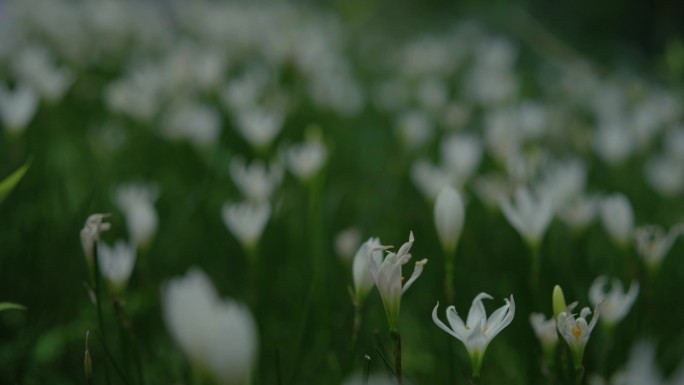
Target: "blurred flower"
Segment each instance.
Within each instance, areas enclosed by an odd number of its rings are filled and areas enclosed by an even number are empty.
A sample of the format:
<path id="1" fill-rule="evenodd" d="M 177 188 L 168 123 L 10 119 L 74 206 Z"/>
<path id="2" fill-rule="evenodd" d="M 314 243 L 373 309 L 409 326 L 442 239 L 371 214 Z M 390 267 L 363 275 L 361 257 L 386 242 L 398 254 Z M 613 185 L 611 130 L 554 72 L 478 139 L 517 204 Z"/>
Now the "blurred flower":
<path id="1" fill-rule="evenodd" d="M 465 217 L 465 209 L 464 204 L 458 191 L 449 186 L 443 187 L 436 200 L 434 207 L 434 216 L 435 226 L 441 243 L 444 250 L 447 255 L 451 255 L 454 253 L 460 238 L 464 223 Z"/>
<path id="2" fill-rule="evenodd" d="M 623 368 L 614 373 L 611 380 L 611 384 L 616 385 L 662 385 L 666 384 L 656 362 L 655 347 L 652 342 L 644 341 L 639 341 L 632 346 L 628 361 Z M 678 382 L 676 380 L 668 383 L 672 385 L 681 385 L 683 382 Z"/>
<path id="3" fill-rule="evenodd" d="M 556 211 L 566 206 L 580 195 L 584 191 L 586 183 L 586 168 L 584 164 L 578 160 L 574 159 L 563 162 L 553 163 L 546 169 L 546 174 L 537 188 L 543 191 L 542 195 L 549 197 L 553 210 Z"/>
<path id="4" fill-rule="evenodd" d="M 492 209 L 499 209 L 501 201 L 507 198 L 513 191 L 513 187 L 509 180 L 503 175 L 493 173 L 491 174 L 479 175 L 475 180 L 473 186 L 475 192 L 480 200 L 487 206 Z"/>
<path id="5" fill-rule="evenodd" d="M 247 250 L 253 250 L 257 245 L 271 214 L 271 205 L 265 202 L 257 204 L 245 202 L 239 203 L 232 203 L 226 202 L 222 208 L 222 215 L 224 223 L 230 231 Z"/>
<path id="6" fill-rule="evenodd" d="M 58 68 L 54 65 L 52 56 L 46 48 L 37 46 L 29 46 L 18 52 L 14 59 L 14 69 L 20 78 L 32 86 L 41 96 L 45 100 L 49 102 L 55 102 L 60 100 L 68 89 L 74 82 L 75 78 L 74 74 L 68 69 L 63 67 Z"/>
<path id="7" fill-rule="evenodd" d="M 664 196 L 672 197 L 676 197 L 684 191 L 684 162 L 671 155 L 651 157 L 646 163 L 644 167 L 644 172 L 646 179 L 651 187 L 658 193 Z"/>
<path id="8" fill-rule="evenodd" d="M 611 279 L 611 291 L 607 293 L 604 289 L 609 279 L 605 276 L 600 276 L 595 279 L 590 288 L 589 295 L 590 302 L 595 306 L 599 306 L 601 311 L 601 318 L 604 323 L 608 325 L 614 325 L 621 321 L 627 314 L 633 305 L 639 293 L 639 286 L 638 282 L 632 282 L 628 292 L 625 292 L 622 284 L 620 280 L 616 278 Z"/>
<path id="9" fill-rule="evenodd" d="M 81 241 L 87 263 L 92 267 L 94 254 L 94 248 L 97 242 L 99 241 L 101 233 L 110 229 L 111 225 L 110 223 L 105 223 L 104 220 L 112 215 L 110 214 L 92 214 L 87 219 L 83 228 L 80 233 Z"/>
<path id="10" fill-rule="evenodd" d="M 231 159 L 230 168 L 230 173 L 233 180 L 242 193 L 248 200 L 256 202 L 264 202 L 269 200 L 282 181 L 283 173 L 282 167 L 277 163 L 273 164 L 267 169 L 263 162 L 259 160 L 254 160 L 249 166 L 242 157 L 236 156 Z"/>
<path id="11" fill-rule="evenodd" d="M 496 310 L 488 319 L 482 300 L 485 299 L 493 299 L 493 297 L 485 293 L 480 293 L 474 299 L 471 306 L 465 324 L 457 313 L 454 306 L 449 306 L 446 311 L 446 314 L 450 327 L 444 324 L 437 316 L 437 311 L 439 303 L 434 307 L 432 314 L 433 320 L 438 327 L 459 340 L 464 343 L 470 357 L 474 377 L 479 377 L 482 362 L 487 348 L 492 339 L 511 323 L 515 314 L 515 301 L 511 294 L 510 299 L 504 299 L 505 305 Z"/>
<path id="12" fill-rule="evenodd" d="M 445 167 L 449 172 L 457 186 L 462 186 L 467 182 L 479 166 L 482 155 L 482 144 L 478 137 L 468 134 L 453 134 L 445 138 L 441 143 L 441 154 Z"/>
<path id="13" fill-rule="evenodd" d="M 433 124 L 430 118 L 425 112 L 418 110 L 409 110 L 402 113 L 398 118 L 395 124 L 395 129 L 402 143 L 407 149 L 414 150 L 423 146 L 431 139 L 434 133 Z"/>
<path id="14" fill-rule="evenodd" d="M 192 268 L 185 276 L 170 280 L 162 289 L 162 302 L 165 322 L 173 338 L 193 365 L 200 370 L 206 371 L 215 377 L 220 383 L 232 385 L 243 384 L 249 377 L 257 355 L 257 332 L 254 320 L 250 312 L 245 306 L 230 300 L 221 300 L 208 277 L 200 269 Z"/>
<path id="15" fill-rule="evenodd" d="M 587 318 L 591 311 L 588 307 L 583 308 L 580 313 L 579 317 L 571 313 L 573 309 L 577 306 L 577 302 L 567 306 L 567 310 L 558 314 L 556 321 L 558 331 L 570 348 L 573 354 L 575 368 L 581 367 L 585 348 L 591 333 L 597 322 L 599 317 L 599 307 L 595 308 L 593 316 L 590 323 L 587 323 Z"/>
<path id="16" fill-rule="evenodd" d="M 293 174 L 302 181 L 308 181 L 318 173 L 324 167 L 328 155 L 328 151 L 324 143 L 318 138 L 309 138 L 304 142 L 292 145 L 287 149 L 286 156 L 288 167 Z"/>
<path id="17" fill-rule="evenodd" d="M 600 205 L 600 216 L 604 227 L 614 242 L 621 247 L 626 247 L 631 239 L 633 235 L 634 220 L 632 207 L 629 201 L 625 195 L 620 193 L 616 193 L 604 198 Z"/>
<path id="18" fill-rule="evenodd" d="M 6 129 L 10 132 L 19 132 L 24 130 L 36 114 L 38 107 L 38 95 L 29 87 L 22 83 L 16 85 L 13 90 L 9 90 L 4 86 L 0 84 L 0 117 Z"/>
<path id="19" fill-rule="evenodd" d="M 108 84 L 104 91 L 104 99 L 107 106 L 111 111 L 120 113 L 142 122 L 151 122 L 159 112 L 163 101 L 165 81 L 163 74 L 157 66 L 153 64 L 140 64 L 129 68 L 123 77 Z M 181 126 L 175 133 L 178 137 L 185 128 Z M 175 130 L 171 130 L 173 136 Z"/>
<path id="20" fill-rule="evenodd" d="M 135 245 L 128 244 L 122 240 L 118 240 L 115 244 L 113 248 L 103 242 L 98 244 L 98 257 L 100 270 L 103 276 L 112 286 L 116 290 L 120 290 L 125 288 L 135 265 L 136 257 L 136 252 Z"/>
<path id="21" fill-rule="evenodd" d="M 411 258 L 410 250 L 414 241 L 413 233 L 411 231 L 408 242 L 402 245 L 397 253 L 390 252 L 385 256 L 384 260 L 377 260 L 374 258 L 370 258 L 369 268 L 382 299 L 389 325 L 390 330 L 397 330 L 401 299 L 402 296 L 421 274 L 424 266 L 427 262 L 427 258 L 416 262 L 414 270 L 411 276 L 403 285 L 402 266 L 408 262 Z M 383 250 L 390 248 L 389 246 L 382 246 L 376 249 Z"/>
<path id="22" fill-rule="evenodd" d="M 444 79 L 433 75 L 434 76 L 429 76 L 421 81 L 416 92 L 418 101 L 421 106 L 428 111 L 436 112 L 443 108 L 447 102 L 449 97 L 449 91 L 447 83 Z"/>
<path id="23" fill-rule="evenodd" d="M 581 230 L 587 227 L 595 218 L 599 208 L 599 200 L 595 195 L 580 194 L 565 205 L 558 213 L 559 218 L 574 230 L 577 231 Z"/>
<path id="24" fill-rule="evenodd" d="M 356 227 L 350 227 L 338 233 L 335 238 L 334 243 L 336 254 L 345 262 L 351 262 L 352 258 L 360 245 L 361 237 L 361 231 Z"/>
<path id="25" fill-rule="evenodd" d="M 411 179 L 416 186 L 422 193 L 424 197 L 430 201 L 434 201 L 438 194 L 444 186 L 451 184 L 451 177 L 447 170 L 435 165 L 424 159 L 418 159 L 413 162 L 411 166 Z"/>
<path id="26" fill-rule="evenodd" d="M 371 263 L 378 265 L 382 264 L 383 256 L 383 251 L 379 238 L 370 238 L 360 246 L 354 257 L 352 271 L 353 269 L 354 294 L 355 306 L 361 306 L 375 284 L 373 276 L 369 267 Z"/>
<path id="27" fill-rule="evenodd" d="M 508 221 L 520 234 L 531 247 L 535 248 L 539 246 L 542 238 L 553 217 L 553 211 L 548 197 L 544 195 L 534 197 L 527 187 L 518 187 L 515 196 L 515 201 L 513 204 L 507 197 L 501 201 L 501 207 L 505 216 Z"/>
<path id="28" fill-rule="evenodd" d="M 283 128 L 284 117 L 282 113 L 274 110 L 256 107 L 252 107 L 245 110 L 238 111 L 237 119 L 235 126 L 240 135 L 254 148 L 263 149 L 268 148 Z"/>
<path id="29" fill-rule="evenodd" d="M 124 213 L 131 243 L 136 247 L 147 247 L 153 239 L 157 231 L 159 221 L 157 212 L 154 205 L 159 193 L 156 184 L 141 184 L 130 183 L 118 186 L 115 191 L 115 200 L 120 210 Z"/>
<path id="30" fill-rule="evenodd" d="M 544 314 L 540 313 L 532 313 L 530 316 L 530 322 L 535 334 L 541 343 L 545 358 L 548 360 L 553 358 L 553 357 L 558 340 L 558 336 L 556 324 L 556 321 L 553 316 L 547 320 Z"/>
<path id="31" fill-rule="evenodd" d="M 665 257 L 678 237 L 684 234 L 684 223 L 680 223 L 672 226 L 666 234 L 662 227 L 655 225 L 647 225 L 638 227 L 635 232 L 635 236 L 637 251 L 648 267 L 653 269 L 659 267 Z"/>
<path id="32" fill-rule="evenodd" d="M 181 101 L 168 110 L 163 122 L 164 135 L 169 138 L 174 139 L 185 139 L 199 147 L 207 147 L 217 142 L 221 132 L 221 118 L 218 112 L 214 108 L 196 101 L 191 101 Z"/>
<path id="33" fill-rule="evenodd" d="M 633 137 L 630 130 L 624 127 L 622 122 L 610 122 L 609 124 L 599 127 L 595 132 L 594 141 L 595 153 L 610 165 L 615 165 L 620 164 L 630 156 L 633 151 L 634 143 Z"/>

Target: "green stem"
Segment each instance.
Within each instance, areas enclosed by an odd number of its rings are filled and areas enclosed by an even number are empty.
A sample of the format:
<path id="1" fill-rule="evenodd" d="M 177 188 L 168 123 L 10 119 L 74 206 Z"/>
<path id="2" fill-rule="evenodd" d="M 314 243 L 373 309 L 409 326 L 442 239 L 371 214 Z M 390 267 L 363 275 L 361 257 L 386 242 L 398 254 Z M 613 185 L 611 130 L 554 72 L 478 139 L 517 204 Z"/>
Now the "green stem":
<path id="1" fill-rule="evenodd" d="M 390 332 L 391 336 L 395 343 L 394 357 L 395 361 L 395 370 L 397 385 L 402 385 L 402 370 L 401 353 L 402 355 L 401 348 L 401 337 L 399 332 L 395 329 Z"/>
<path id="2" fill-rule="evenodd" d="M 360 304 L 355 304 L 354 309 L 354 318 L 352 334 L 351 350 L 352 356 L 356 349 L 359 334 L 362 323 L 362 318 L 363 314 L 362 310 L 363 304 L 359 303 Z"/>
<path id="3" fill-rule="evenodd" d="M 362 380 L 362 385 L 367 385 L 369 376 L 371 361 L 370 356 L 366 355 L 365 357 L 366 361 L 367 361 L 365 367 L 364 365 L 364 370 Z"/>
<path id="4" fill-rule="evenodd" d="M 576 385 L 581 385 L 585 371 L 583 365 L 580 364 L 579 366 L 575 366 L 574 370 L 575 382 Z"/>
<path id="5" fill-rule="evenodd" d="M 95 291 L 99 333 L 100 333 L 101 337 L 101 341 L 106 350 L 105 330 L 101 304 L 102 300 L 101 289 L 101 276 L 99 268 L 99 254 L 97 245 L 97 241 L 93 247 L 94 271 Z M 105 362 L 104 367 L 106 383 L 109 385 L 111 383 L 108 366 Z"/>
<path id="6" fill-rule="evenodd" d="M 445 250 L 445 293 L 448 304 L 453 304 L 454 300 L 454 253 L 449 251 Z"/>

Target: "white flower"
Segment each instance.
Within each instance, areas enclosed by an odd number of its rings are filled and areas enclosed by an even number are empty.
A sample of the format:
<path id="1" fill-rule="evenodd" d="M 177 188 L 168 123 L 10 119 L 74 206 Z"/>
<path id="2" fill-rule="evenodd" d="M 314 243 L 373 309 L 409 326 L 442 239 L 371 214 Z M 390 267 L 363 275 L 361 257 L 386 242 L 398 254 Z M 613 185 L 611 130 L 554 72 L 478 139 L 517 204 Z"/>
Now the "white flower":
<path id="1" fill-rule="evenodd" d="M 543 195 L 549 197 L 552 207 L 556 211 L 568 205 L 568 203 L 580 195 L 584 190 L 586 183 L 586 168 L 583 163 L 577 160 L 570 160 L 565 162 L 552 164 L 546 171 L 545 177 L 539 185 L 539 189 L 543 191 Z"/>
<path id="2" fill-rule="evenodd" d="M 644 168 L 644 172 L 646 179 L 651 187 L 657 192 L 662 195 L 670 197 L 676 197 L 684 191 L 684 162 L 672 155 L 665 155 L 663 156 L 657 156 L 652 158 L 647 161 Z"/>
<path id="3" fill-rule="evenodd" d="M 270 204 L 266 203 L 255 204 L 246 202 L 240 203 L 227 203 L 223 204 L 222 213 L 223 221 L 230 231 L 246 249 L 251 249 L 256 246 L 263 232 L 271 214 L 271 209 Z"/>
<path id="4" fill-rule="evenodd" d="M 81 230 L 80 234 L 82 246 L 88 264 L 92 264 L 95 250 L 94 251 L 95 244 L 99 241 L 101 233 L 110 229 L 110 223 L 105 223 L 104 219 L 109 217 L 111 214 L 92 214 L 87 219 L 83 229 Z"/>
<path id="5" fill-rule="evenodd" d="M 565 205 L 558 213 L 560 219 L 573 229 L 578 230 L 584 229 L 595 218 L 598 211 L 599 201 L 597 197 L 593 195 L 580 194 Z"/>
<path id="6" fill-rule="evenodd" d="M 506 218 L 509 222 L 521 235 L 526 241 L 534 247 L 538 246 L 553 217 L 554 213 L 549 199 L 544 195 L 534 197 L 528 188 L 520 187 L 516 190 L 515 201 L 513 204 L 507 197 L 501 201 L 501 207 Z"/>
<path id="7" fill-rule="evenodd" d="M 352 258 L 360 246 L 361 236 L 360 230 L 356 227 L 350 227 L 336 234 L 334 245 L 336 253 L 344 262 L 351 262 Z"/>
<path id="8" fill-rule="evenodd" d="M 612 378 L 611 384 L 616 385 L 661 385 L 666 384 L 656 362 L 655 347 L 652 342 L 644 341 L 638 341 L 632 348 L 630 352 L 629 359 L 624 368 L 616 372 Z M 681 385 L 683 382 L 677 380 L 668 383 L 672 385 Z"/>
<path id="9" fill-rule="evenodd" d="M 580 313 L 579 317 L 575 318 L 575 314 L 569 313 L 577 306 L 577 302 L 567 306 L 567 312 L 562 312 L 558 315 L 556 320 L 557 328 L 560 334 L 569 346 L 573 354 L 576 368 L 581 365 L 585 348 L 591 333 L 599 318 L 598 307 L 595 308 L 593 316 L 589 324 L 587 318 L 591 311 L 588 307 L 583 308 Z"/>
<path id="10" fill-rule="evenodd" d="M 417 110 L 409 110 L 400 115 L 395 124 L 395 129 L 400 139 L 406 148 L 413 150 L 421 147 L 429 141 L 433 134 L 433 124 L 430 118 L 425 112 Z"/>
<path id="11" fill-rule="evenodd" d="M 287 150 L 286 155 L 287 163 L 290 170 L 296 177 L 303 181 L 308 181 L 322 169 L 327 159 L 328 153 L 325 145 L 320 139 L 309 139 L 304 142 L 290 146 Z"/>
<path id="12" fill-rule="evenodd" d="M 467 134 L 452 134 L 441 142 L 441 155 L 446 169 L 447 169 L 457 185 L 462 186 L 467 182 L 476 170 L 480 163 L 482 155 L 482 144 L 479 138 L 473 135 Z"/>
<path id="13" fill-rule="evenodd" d="M 56 67 L 53 62 L 53 57 L 46 48 L 37 46 L 29 46 L 18 53 L 14 58 L 13 66 L 15 70 L 21 79 L 30 84 L 41 96 L 45 101 L 54 102 L 59 100 L 73 83 L 75 79 L 74 74 L 69 69 L 62 67 Z"/>
<path id="14" fill-rule="evenodd" d="M 284 117 L 282 113 L 272 110 L 261 108 L 252 107 L 245 110 L 239 111 L 237 120 L 235 123 L 235 127 L 244 139 L 252 146 L 256 148 L 268 148 L 272 142 L 282 129 Z"/>
<path id="15" fill-rule="evenodd" d="M 209 372 L 221 383 L 231 385 L 244 384 L 249 376 L 257 355 L 258 339 L 255 322 L 250 312 L 245 306 L 230 300 L 221 300 L 209 278 L 199 269 L 193 268 L 183 277 L 173 279 L 162 288 L 162 301 L 165 321 L 172 336 L 190 361 L 198 367 Z"/>
<path id="16" fill-rule="evenodd" d="M 115 191 L 115 200 L 119 208 L 125 215 L 130 240 L 133 245 L 144 247 L 148 246 L 154 237 L 158 227 L 158 216 L 154 204 L 158 196 L 158 188 L 153 184 L 137 184 L 131 183 L 120 185 Z"/>
<path id="17" fill-rule="evenodd" d="M 595 152 L 605 161 L 611 165 L 616 165 L 622 163 L 630 156 L 633 151 L 634 145 L 634 139 L 630 129 L 623 127 L 623 122 L 618 121 L 616 122 L 611 122 L 595 130 L 594 139 Z"/>
<path id="18" fill-rule="evenodd" d="M 507 197 L 513 191 L 513 187 L 509 180 L 501 174 L 493 174 L 481 175 L 476 178 L 473 185 L 474 190 L 480 200 L 487 206 L 492 209 L 498 209 L 501 201 Z"/>
<path id="19" fill-rule="evenodd" d="M 439 303 L 434 307 L 432 314 L 432 319 L 438 327 L 462 342 L 463 342 L 469 354 L 473 371 L 473 376 L 479 376 L 481 366 L 487 348 L 492 339 L 511 323 L 515 314 L 515 303 L 512 294 L 509 299 L 504 299 L 505 305 L 496 310 L 488 319 L 482 300 L 485 299 L 493 299 L 493 297 L 486 293 L 480 293 L 474 299 L 471 306 L 465 324 L 456 311 L 454 306 L 449 306 L 446 310 L 446 315 L 450 326 L 445 325 L 437 316 L 437 311 Z"/>
<path id="20" fill-rule="evenodd" d="M 38 96 L 33 89 L 23 84 L 19 84 L 11 91 L 4 86 L 0 86 L 0 116 L 4 125 L 8 131 L 15 132 L 23 131 L 33 118 L 38 108 Z"/>
<path id="21" fill-rule="evenodd" d="M 416 186 L 422 193 L 424 197 L 430 201 L 434 201 L 437 196 L 444 186 L 451 184 L 451 176 L 448 171 L 438 166 L 432 164 L 428 161 L 424 159 L 417 159 L 411 166 L 411 179 Z"/>
<path id="22" fill-rule="evenodd" d="M 172 139 L 186 139 L 198 147 L 206 147 L 215 143 L 218 139 L 221 132 L 221 119 L 219 113 L 213 108 L 195 101 L 182 101 L 169 110 L 164 120 L 164 135 Z"/>
<path id="23" fill-rule="evenodd" d="M 651 225 L 641 226 L 635 230 L 635 235 L 637 250 L 639 254 L 649 267 L 654 268 L 659 266 L 667 254 L 678 237 L 684 234 L 684 222 L 671 227 L 667 235 L 661 226 Z"/>
<path id="24" fill-rule="evenodd" d="M 602 321 L 610 325 L 615 324 L 622 320 L 630 310 L 636 299 L 639 292 L 639 284 L 636 282 L 632 282 L 628 292 L 624 292 L 623 286 L 620 280 L 616 278 L 611 280 L 611 292 L 605 292 L 604 288 L 609 279 L 605 276 L 600 276 L 595 279 L 590 288 L 589 295 L 590 302 L 595 306 L 600 306 Z"/>
<path id="25" fill-rule="evenodd" d="M 626 196 L 620 193 L 617 193 L 604 198 L 600 206 L 600 216 L 604 227 L 614 242 L 623 247 L 627 246 L 633 235 L 634 220 L 632 207 Z"/>
<path id="26" fill-rule="evenodd" d="M 553 351 L 558 341 L 558 335 L 556 325 L 556 321 L 553 316 L 548 319 L 541 313 L 532 313 L 530 316 L 530 322 L 537 337 L 539 339 L 546 354 Z"/>
<path id="27" fill-rule="evenodd" d="M 136 250 L 134 245 L 129 244 L 119 239 L 115 244 L 113 248 L 103 242 L 98 244 L 98 259 L 102 275 L 115 289 L 120 289 L 125 287 L 130 277 L 135 265 L 136 257 Z"/>
<path id="28" fill-rule="evenodd" d="M 360 246 L 354 257 L 352 268 L 354 287 L 354 297 L 357 306 L 363 303 L 373 287 L 375 282 L 369 266 L 372 262 L 378 265 L 382 263 L 383 257 L 382 247 L 379 238 L 370 238 Z"/>
<path id="29" fill-rule="evenodd" d="M 416 262 L 414 270 L 411 276 L 403 285 L 402 266 L 407 263 L 411 258 L 410 250 L 415 240 L 412 231 L 409 236 L 409 241 L 403 244 L 397 253 L 389 252 L 382 261 L 370 258 L 369 268 L 382 299 L 388 320 L 390 330 L 397 330 L 400 307 L 401 297 L 409 288 L 421 274 L 424 266 L 427 262 L 427 258 Z M 390 246 L 383 246 L 379 248 L 381 250 L 390 248 Z"/>
<path id="30" fill-rule="evenodd" d="M 278 164 L 272 164 L 268 169 L 262 161 L 258 160 L 253 161 L 249 166 L 243 158 L 236 156 L 231 160 L 230 167 L 230 173 L 234 182 L 242 193 L 248 200 L 258 202 L 268 201 L 271 197 L 282 181 L 283 173 L 282 167 Z"/>
<path id="31" fill-rule="evenodd" d="M 434 216 L 435 226 L 442 246 L 448 255 L 453 254 L 459 241 L 465 220 L 465 209 L 463 201 L 458 191 L 449 186 L 443 187 L 436 200 L 434 207 Z"/>

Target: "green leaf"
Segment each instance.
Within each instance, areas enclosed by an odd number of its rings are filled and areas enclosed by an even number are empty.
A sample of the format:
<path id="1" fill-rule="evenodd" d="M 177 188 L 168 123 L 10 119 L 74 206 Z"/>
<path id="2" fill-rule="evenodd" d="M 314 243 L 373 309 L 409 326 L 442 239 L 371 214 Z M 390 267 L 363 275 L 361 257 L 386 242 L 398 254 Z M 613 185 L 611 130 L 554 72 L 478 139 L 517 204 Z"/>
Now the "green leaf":
<path id="1" fill-rule="evenodd" d="M 28 162 L 18 169 L 6 178 L 0 182 L 0 203 L 2 203 L 5 199 L 19 182 L 20 182 L 24 175 L 28 170 L 30 166 L 30 162 Z"/>
<path id="2" fill-rule="evenodd" d="M 0 312 L 7 310 L 11 310 L 13 309 L 20 310 L 25 310 L 26 308 L 25 306 L 13 303 L 7 302 L 0 302 Z"/>

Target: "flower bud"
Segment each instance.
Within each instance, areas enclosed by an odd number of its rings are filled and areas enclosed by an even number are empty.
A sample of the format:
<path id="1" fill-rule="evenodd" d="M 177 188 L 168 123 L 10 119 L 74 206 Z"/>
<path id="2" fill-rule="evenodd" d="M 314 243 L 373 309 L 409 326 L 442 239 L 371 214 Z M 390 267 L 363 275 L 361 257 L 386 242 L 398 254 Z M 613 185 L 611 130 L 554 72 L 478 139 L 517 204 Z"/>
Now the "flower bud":
<path id="1" fill-rule="evenodd" d="M 449 255 L 453 254 L 458 243 L 463 228 L 465 213 L 464 205 L 460 195 L 455 189 L 450 186 L 444 186 L 440 192 L 435 203 L 434 210 L 434 216 L 435 224 L 440 241 L 445 252 Z"/>
<path id="2" fill-rule="evenodd" d="M 567 312 L 567 307 L 563 291 L 559 285 L 555 285 L 552 296 L 552 301 L 554 314 L 554 318 L 557 318 L 559 314 L 563 312 Z"/>

